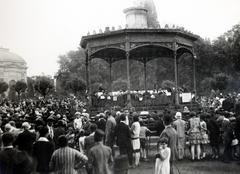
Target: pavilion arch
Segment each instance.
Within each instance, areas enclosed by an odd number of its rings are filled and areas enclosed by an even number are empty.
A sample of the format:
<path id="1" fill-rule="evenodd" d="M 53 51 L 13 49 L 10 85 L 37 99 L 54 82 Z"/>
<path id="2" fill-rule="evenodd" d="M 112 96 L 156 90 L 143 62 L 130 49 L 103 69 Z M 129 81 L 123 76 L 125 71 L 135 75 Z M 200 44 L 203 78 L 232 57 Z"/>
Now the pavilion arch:
<path id="1" fill-rule="evenodd" d="M 124 59 L 125 59 L 125 54 L 126 54 L 124 49 L 116 47 L 109 47 L 105 48 L 101 48 L 91 53 L 91 59 L 98 58 L 102 59 L 108 62 L 108 63 L 112 63 L 119 60 Z"/>
<path id="2" fill-rule="evenodd" d="M 169 47 L 158 44 L 145 44 L 133 48 L 129 50 L 130 55 L 130 59 L 133 59 L 145 63 L 153 59 L 164 57 L 173 57 L 174 51 L 171 49 Z"/>
<path id="3" fill-rule="evenodd" d="M 182 56 L 187 53 L 187 54 L 191 55 L 192 59 L 191 57 L 192 62 L 192 66 L 193 70 L 192 68 L 193 74 L 192 73 L 193 85 L 193 91 L 196 95 L 196 64 L 195 66 L 196 60 L 196 55 L 193 50 L 194 49 L 189 48 L 185 46 L 181 46 L 177 48 L 176 52 L 176 56 L 177 70 L 177 77 L 178 75 L 177 79 L 177 81 L 178 79 L 177 84 L 179 84 L 179 78 L 180 80 L 179 75 L 180 75 L 178 71 L 179 71 L 179 67 L 181 56 Z"/>
<path id="4" fill-rule="evenodd" d="M 185 47 L 178 47 L 177 52 L 176 50 L 177 54 L 177 58 L 180 58 L 183 54 L 188 53 L 191 55 L 192 55 L 193 58 L 195 58 L 195 55 L 193 51 L 191 51 L 193 50 Z"/>

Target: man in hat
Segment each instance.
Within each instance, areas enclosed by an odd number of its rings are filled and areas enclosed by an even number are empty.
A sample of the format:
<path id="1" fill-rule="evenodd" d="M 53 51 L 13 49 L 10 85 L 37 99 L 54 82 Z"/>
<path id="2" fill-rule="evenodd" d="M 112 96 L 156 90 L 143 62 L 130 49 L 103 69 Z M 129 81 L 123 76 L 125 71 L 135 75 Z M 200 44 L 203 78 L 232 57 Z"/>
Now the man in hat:
<path id="1" fill-rule="evenodd" d="M 97 129 L 95 132 L 94 136 L 94 140 L 96 144 L 90 149 L 89 156 L 89 166 L 92 170 L 92 174 L 110 174 L 112 173 L 110 167 L 110 166 L 113 162 L 112 151 L 110 147 L 104 145 L 103 143 L 104 133 L 101 129 Z"/>
<path id="2" fill-rule="evenodd" d="M 182 121 L 182 116 L 181 112 L 177 112 L 175 115 L 176 120 L 173 123 L 173 127 L 176 129 L 178 137 L 177 138 L 177 143 L 178 155 L 178 159 L 182 160 L 184 156 L 185 142 L 185 131 L 186 123 L 183 119 Z"/>
<path id="3" fill-rule="evenodd" d="M 22 123 L 23 132 L 18 135 L 16 141 L 15 140 L 15 145 L 17 145 L 19 150 L 24 151 L 28 153 L 30 156 L 32 153 L 33 143 L 35 142 L 36 138 L 36 134 L 30 131 L 29 131 L 31 127 L 31 125 L 27 122 L 23 122 L 25 123 Z"/>

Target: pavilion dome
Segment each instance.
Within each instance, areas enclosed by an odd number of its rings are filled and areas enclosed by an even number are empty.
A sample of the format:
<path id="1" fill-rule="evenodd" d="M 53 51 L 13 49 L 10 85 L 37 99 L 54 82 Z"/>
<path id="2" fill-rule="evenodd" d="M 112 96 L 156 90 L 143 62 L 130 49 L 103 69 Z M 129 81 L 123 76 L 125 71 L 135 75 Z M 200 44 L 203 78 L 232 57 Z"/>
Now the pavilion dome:
<path id="1" fill-rule="evenodd" d="M 14 84 L 11 82 L 22 81 L 26 81 L 27 77 L 27 65 L 25 60 L 21 57 L 16 54 L 9 51 L 9 49 L 4 48 L 0 48 L 0 81 L 4 81 L 10 84 Z"/>
<path id="2" fill-rule="evenodd" d="M 9 49 L 4 48 L 0 48 L 0 62 L 8 62 L 15 63 L 26 64 L 26 62 L 23 58 L 16 54 L 9 51 Z"/>

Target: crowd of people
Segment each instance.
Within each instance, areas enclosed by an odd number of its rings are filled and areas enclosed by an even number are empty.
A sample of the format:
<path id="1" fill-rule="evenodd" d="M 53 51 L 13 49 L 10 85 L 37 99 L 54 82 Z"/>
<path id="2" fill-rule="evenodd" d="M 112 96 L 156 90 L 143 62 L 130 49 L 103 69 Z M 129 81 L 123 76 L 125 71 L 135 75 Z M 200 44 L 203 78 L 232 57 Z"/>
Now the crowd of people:
<path id="1" fill-rule="evenodd" d="M 137 112 L 133 112 L 129 110 L 122 110 L 118 111 L 108 110 L 95 116 L 94 121 L 84 108 L 84 106 L 81 101 L 69 98 L 61 99 L 53 99 L 25 100 L 13 103 L 7 100 L 3 100 L 0 105 L 0 144 L 1 148 L 0 155 L 0 174 L 21 173 L 25 174 L 36 173 L 43 174 L 54 173 L 76 174 L 74 173 L 105 174 L 112 173 L 116 170 L 117 164 L 113 161 L 123 158 L 125 163 L 127 161 L 125 168 L 134 168 L 139 166 L 141 161 L 148 161 L 147 150 L 147 135 L 153 133 L 157 133 L 159 137 L 156 150 L 155 165 L 155 174 L 166 174 L 173 173 L 173 163 L 177 160 L 182 160 L 188 158 L 186 151 L 190 152 L 190 160 L 195 161 L 202 160 L 208 158 L 216 160 L 221 158 L 223 162 L 229 162 L 232 160 L 239 160 L 240 120 L 238 109 L 238 98 L 233 99 L 229 96 L 221 102 L 221 105 L 216 105 L 209 107 L 201 107 L 201 109 L 195 111 L 191 111 L 185 106 L 183 110 L 173 111 L 165 110 L 160 114 L 155 114 L 156 125 L 156 130 L 151 130 L 144 124 Z M 221 149 L 223 143 L 223 153 Z"/>

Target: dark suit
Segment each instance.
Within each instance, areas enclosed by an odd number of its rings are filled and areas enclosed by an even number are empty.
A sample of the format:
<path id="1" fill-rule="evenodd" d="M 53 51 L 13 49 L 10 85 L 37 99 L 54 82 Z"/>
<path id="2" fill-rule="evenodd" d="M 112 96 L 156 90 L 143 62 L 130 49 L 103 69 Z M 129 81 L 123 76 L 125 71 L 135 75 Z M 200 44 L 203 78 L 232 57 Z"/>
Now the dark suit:
<path id="1" fill-rule="evenodd" d="M 85 142 L 84 145 L 84 149 L 87 157 L 89 157 L 89 152 L 91 148 L 95 145 L 94 136 L 95 135 L 90 135 L 86 137 L 84 141 Z M 88 165 L 87 163 L 86 169 L 88 174 L 92 174 L 92 170 L 91 169 Z"/>
<path id="2" fill-rule="evenodd" d="M 168 146 L 171 150 L 170 163 L 170 174 L 174 173 L 173 172 L 173 163 L 177 158 L 177 133 L 175 129 L 171 126 L 166 126 L 162 133 L 161 132 L 160 139 L 163 137 L 166 137 L 168 140 Z"/>
<path id="3" fill-rule="evenodd" d="M 49 172 L 49 163 L 54 150 L 54 144 L 48 141 L 37 141 L 37 142 L 33 144 L 33 155 L 36 160 L 37 164 L 37 172 Z"/>
<path id="4" fill-rule="evenodd" d="M 30 174 L 33 170 L 33 165 L 31 157 L 25 152 L 22 152 L 17 150 L 13 148 L 6 148 L 0 152 L 0 174 Z"/>
<path id="5" fill-rule="evenodd" d="M 32 153 L 33 143 L 35 142 L 36 138 L 36 134 L 31 132 L 28 130 L 24 130 L 23 132 L 18 135 L 16 141 L 15 140 L 15 145 L 18 145 L 18 149 L 22 151 L 24 151 L 31 155 Z"/>
<path id="6" fill-rule="evenodd" d="M 95 145 L 94 136 L 95 135 L 90 135 L 86 137 L 84 141 L 84 150 L 86 151 L 86 155 L 88 156 L 89 150 Z"/>
<path id="7" fill-rule="evenodd" d="M 129 126 L 122 122 L 120 122 L 116 127 L 115 131 L 115 135 L 117 139 L 116 142 L 119 147 L 120 153 L 121 154 L 127 154 L 128 156 L 129 164 L 132 165 L 133 157 L 132 155 L 133 151 L 132 145 L 131 142 L 131 132 L 129 128 Z"/>

